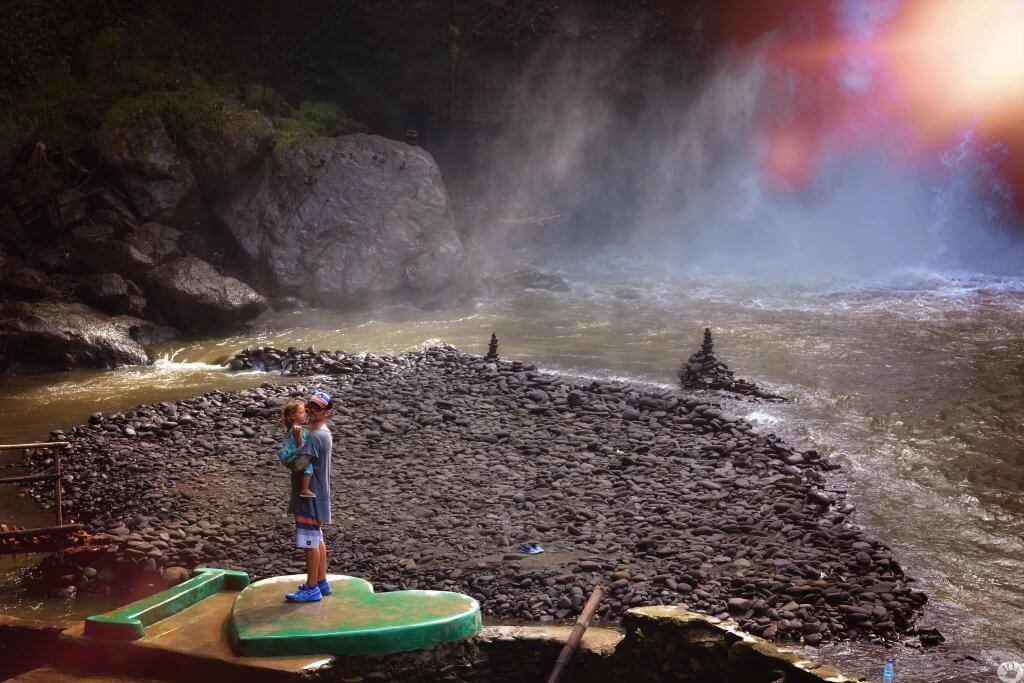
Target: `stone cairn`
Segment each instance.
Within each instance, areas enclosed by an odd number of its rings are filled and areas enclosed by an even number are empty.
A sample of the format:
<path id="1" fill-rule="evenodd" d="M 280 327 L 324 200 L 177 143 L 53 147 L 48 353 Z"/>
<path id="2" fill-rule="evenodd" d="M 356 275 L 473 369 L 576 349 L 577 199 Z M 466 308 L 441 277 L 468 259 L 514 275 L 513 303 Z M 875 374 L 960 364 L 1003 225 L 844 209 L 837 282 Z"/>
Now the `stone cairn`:
<path id="1" fill-rule="evenodd" d="M 719 390 L 735 394 L 773 401 L 785 401 L 785 398 L 762 390 L 750 381 L 735 378 L 734 373 L 723 363 L 718 360 L 714 354 L 712 334 L 710 328 L 705 328 L 703 341 L 699 351 L 691 356 L 678 372 L 683 389 L 692 390 Z"/>
<path id="2" fill-rule="evenodd" d="M 498 360 L 499 357 L 498 352 L 498 340 L 496 333 L 492 333 L 489 344 L 487 353 L 485 357 L 486 360 Z"/>

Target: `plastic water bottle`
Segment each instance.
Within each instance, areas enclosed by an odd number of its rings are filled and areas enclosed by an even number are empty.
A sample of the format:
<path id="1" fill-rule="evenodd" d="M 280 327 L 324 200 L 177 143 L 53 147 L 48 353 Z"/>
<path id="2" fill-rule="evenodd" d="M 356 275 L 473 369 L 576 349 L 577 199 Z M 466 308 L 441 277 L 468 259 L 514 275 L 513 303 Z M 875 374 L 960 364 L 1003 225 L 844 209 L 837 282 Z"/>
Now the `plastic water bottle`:
<path id="1" fill-rule="evenodd" d="M 895 661 L 893 657 L 888 657 L 884 665 L 882 677 L 883 683 L 893 683 L 895 676 Z"/>

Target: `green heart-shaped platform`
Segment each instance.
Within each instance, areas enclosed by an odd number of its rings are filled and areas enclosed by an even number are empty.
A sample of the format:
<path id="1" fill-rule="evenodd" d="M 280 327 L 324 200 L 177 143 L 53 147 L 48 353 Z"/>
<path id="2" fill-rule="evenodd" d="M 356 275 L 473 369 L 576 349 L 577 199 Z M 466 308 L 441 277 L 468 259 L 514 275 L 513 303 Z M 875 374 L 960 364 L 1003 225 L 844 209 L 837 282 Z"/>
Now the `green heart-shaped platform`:
<path id="1" fill-rule="evenodd" d="M 381 655 L 394 652 L 427 649 L 441 643 L 463 640 L 477 634 L 481 630 L 480 605 L 471 597 L 453 592 L 413 590 L 374 594 L 373 585 L 362 579 L 340 575 L 328 576 L 334 593 L 315 603 L 287 603 L 284 596 L 305 580 L 304 574 L 267 579 L 251 584 L 240 593 L 233 604 L 228 634 L 233 648 L 239 656 L 272 656 L 314 654 L 359 655 Z"/>

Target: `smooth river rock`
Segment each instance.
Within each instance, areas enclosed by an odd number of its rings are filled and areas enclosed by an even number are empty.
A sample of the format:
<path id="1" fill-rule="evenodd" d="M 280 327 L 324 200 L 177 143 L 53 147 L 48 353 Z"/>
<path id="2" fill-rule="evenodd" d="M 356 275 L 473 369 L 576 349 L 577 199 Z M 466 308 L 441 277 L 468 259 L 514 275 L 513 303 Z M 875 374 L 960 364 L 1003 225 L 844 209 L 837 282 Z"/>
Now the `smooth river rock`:
<path id="1" fill-rule="evenodd" d="M 256 317 L 268 308 L 267 300 L 244 283 L 232 277 L 220 274 L 212 265 L 194 256 L 185 256 L 160 266 L 150 274 L 147 288 L 151 297 L 168 320 L 181 329 L 193 332 L 212 332 L 232 330 Z"/>

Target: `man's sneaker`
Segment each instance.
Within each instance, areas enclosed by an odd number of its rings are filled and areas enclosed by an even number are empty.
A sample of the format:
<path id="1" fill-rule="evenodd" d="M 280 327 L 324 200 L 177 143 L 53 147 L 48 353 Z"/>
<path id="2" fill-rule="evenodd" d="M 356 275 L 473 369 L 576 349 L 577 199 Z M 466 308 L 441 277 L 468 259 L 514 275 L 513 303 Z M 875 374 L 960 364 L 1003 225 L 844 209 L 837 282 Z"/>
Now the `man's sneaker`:
<path id="1" fill-rule="evenodd" d="M 298 591 L 286 594 L 286 600 L 290 602 L 316 602 L 322 600 L 322 594 L 319 588 L 315 586 L 311 587 L 306 586 L 302 586 Z"/>
<path id="2" fill-rule="evenodd" d="M 326 579 L 318 581 L 317 586 L 323 596 L 331 595 L 332 591 L 331 587 L 328 581 Z"/>

